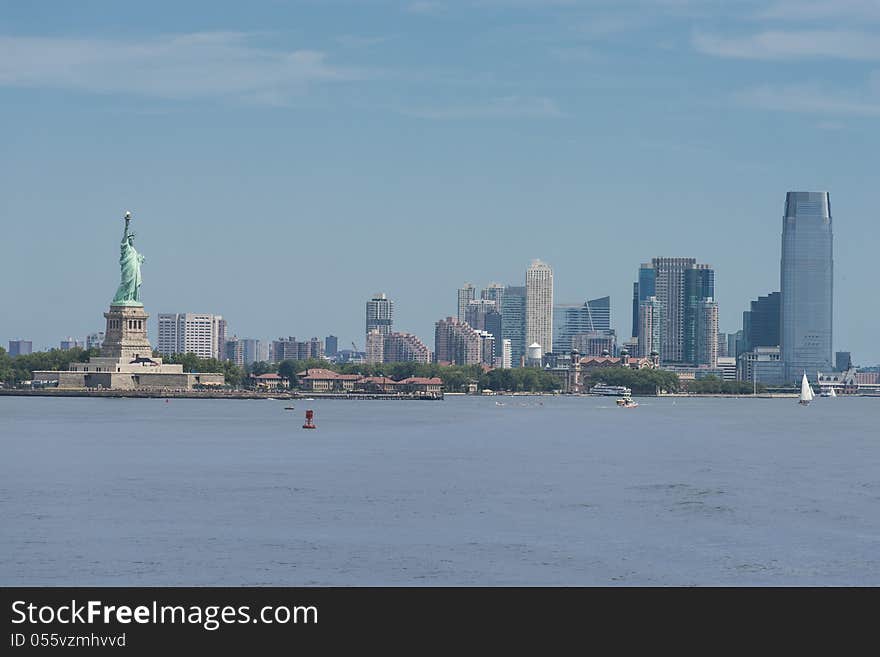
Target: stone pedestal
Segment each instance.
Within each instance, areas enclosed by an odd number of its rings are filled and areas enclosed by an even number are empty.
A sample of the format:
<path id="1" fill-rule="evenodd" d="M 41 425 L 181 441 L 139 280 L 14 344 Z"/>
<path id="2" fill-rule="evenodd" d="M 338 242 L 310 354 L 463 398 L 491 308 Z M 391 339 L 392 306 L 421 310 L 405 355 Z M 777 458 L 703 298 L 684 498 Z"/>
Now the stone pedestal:
<path id="1" fill-rule="evenodd" d="M 109 311 L 105 313 L 106 323 L 105 336 L 101 356 L 105 358 L 121 358 L 132 359 L 152 357 L 152 348 L 147 336 L 147 320 L 149 316 L 145 311 L 142 305 L 111 305 Z"/>

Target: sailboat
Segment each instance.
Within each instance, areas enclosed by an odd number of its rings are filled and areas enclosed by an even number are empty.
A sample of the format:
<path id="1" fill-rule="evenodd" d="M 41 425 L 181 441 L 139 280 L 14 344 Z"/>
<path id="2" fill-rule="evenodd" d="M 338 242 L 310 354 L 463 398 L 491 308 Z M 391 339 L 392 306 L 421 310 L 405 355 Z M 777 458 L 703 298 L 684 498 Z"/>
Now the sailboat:
<path id="1" fill-rule="evenodd" d="M 814 397 L 813 391 L 804 372 L 801 384 L 801 389 L 799 401 L 799 404 L 803 405 L 807 405 L 811 402 Z"/>
<path id="2" fill-rule="evenodd" d="M 837 395 L 834 387 L 830 386 L 821 392 L 820 395 L 822 397 L 834 398 L 838 396 Z"/>

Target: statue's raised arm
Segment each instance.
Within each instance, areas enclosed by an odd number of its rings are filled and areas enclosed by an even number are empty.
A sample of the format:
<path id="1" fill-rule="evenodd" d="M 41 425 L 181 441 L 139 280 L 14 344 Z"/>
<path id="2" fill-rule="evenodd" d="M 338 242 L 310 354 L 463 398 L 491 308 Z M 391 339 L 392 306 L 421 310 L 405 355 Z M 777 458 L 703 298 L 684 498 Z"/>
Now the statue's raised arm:
<path id="1" fill-rule="evenodd" d="M 120 259 L 121 281 L 111 305 L 142 305 L 139 300 L 139 289 L 142 283 L 140 266 L 144 260 L 143 256 L 137 252 L 134 246 L 135 233 L 130 228 L 131 214 L 127 211 L 124 217 L 125 226 L 120 248 Z"/>

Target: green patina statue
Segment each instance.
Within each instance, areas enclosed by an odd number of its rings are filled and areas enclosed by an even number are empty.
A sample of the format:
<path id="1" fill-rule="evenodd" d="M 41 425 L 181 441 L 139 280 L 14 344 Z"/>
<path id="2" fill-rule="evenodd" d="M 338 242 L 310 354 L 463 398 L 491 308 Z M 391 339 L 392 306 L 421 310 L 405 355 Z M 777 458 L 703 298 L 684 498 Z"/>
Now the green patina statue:
<path id="1" fill-rule="evenodd" d="M 121 245 L 120 261 L 121 275 L 121 281 L 111 305 L 132 306 L 142 306 L 139 297 L 139 289 L 142 283 L 141 272 L 141 265 L 144 261 L 143 255 L 139 254 L 134 247 L 134 241 L 135 233 L 129 230 L 131 218 L 131 212 L 125 212 L 125 227 Z"/>

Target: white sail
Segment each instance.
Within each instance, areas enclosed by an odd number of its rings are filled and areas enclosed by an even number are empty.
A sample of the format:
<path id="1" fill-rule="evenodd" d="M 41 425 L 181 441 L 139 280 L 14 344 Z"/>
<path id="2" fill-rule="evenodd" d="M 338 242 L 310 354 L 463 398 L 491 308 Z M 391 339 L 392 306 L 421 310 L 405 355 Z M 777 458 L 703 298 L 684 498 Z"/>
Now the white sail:
<path id="1" fill-rule="evenodd" d="M 809 383 L 805 373 L 804 372 L 801 385 L 800 402 L 806 403 L 811 401 L 814 396 L 813 391 Z"/>
<path id="2" fill-rule="evenodd" d="M 832 398 L 837 396 L 834 387 L 830 387 L 829 390 L 829 397 L 833 397 Z"/>

